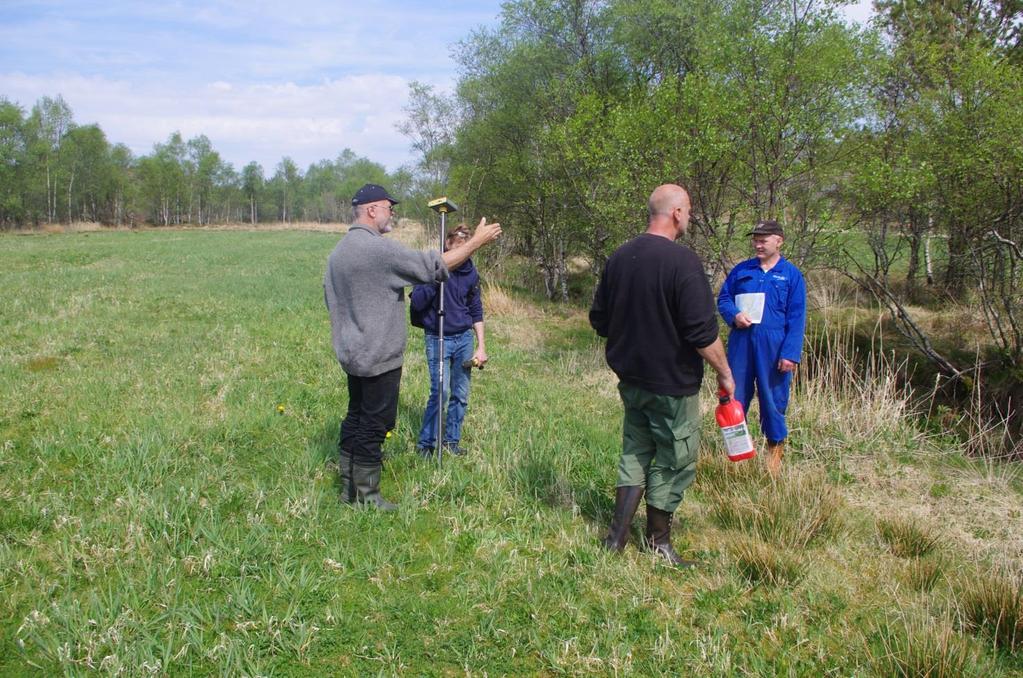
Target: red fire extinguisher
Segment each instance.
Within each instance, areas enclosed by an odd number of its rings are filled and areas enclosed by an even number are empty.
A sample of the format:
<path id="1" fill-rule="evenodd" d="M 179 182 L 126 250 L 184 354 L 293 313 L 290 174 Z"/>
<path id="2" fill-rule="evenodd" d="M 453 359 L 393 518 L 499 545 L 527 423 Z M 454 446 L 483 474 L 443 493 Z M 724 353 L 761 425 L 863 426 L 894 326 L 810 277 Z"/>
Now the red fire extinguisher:
<path id="1" fill-rule="evenodd" d="M 715 416 L 723 436 L 728 457 L 730 461 L 737 462 L 754 457 L 756 453 L 746 422 L 742 404 L 737 400 L 732 399 L 724 389 L 719 389 L 719 404 L 715 411 Z"/>

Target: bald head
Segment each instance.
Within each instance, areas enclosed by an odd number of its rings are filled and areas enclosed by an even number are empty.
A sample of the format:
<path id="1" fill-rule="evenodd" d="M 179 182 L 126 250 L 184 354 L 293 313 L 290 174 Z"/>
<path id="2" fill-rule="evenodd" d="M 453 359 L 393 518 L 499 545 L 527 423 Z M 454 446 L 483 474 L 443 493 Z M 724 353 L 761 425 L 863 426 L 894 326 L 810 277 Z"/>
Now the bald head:
<path id="1" fill-rule="evenodd" d="M 648 211 L 651 216 L 657 214 L 670 215 L 675 208 L 684 206 L 683 204 L 688 205 L 688 196 L 685 190 L 680 186 L 673 184 L 665 184 L 656 188 L 651 195 L 648 202 Z"/>
<path id="2" fill-rule="evenodd" d="M 674 240 L 685 232 L 688 226 L 690 213 L 690 199 L 685 189 L 678 185 L 672 184 L 665 184 L 655 188 L 648 201 L 648 232 Z"/>

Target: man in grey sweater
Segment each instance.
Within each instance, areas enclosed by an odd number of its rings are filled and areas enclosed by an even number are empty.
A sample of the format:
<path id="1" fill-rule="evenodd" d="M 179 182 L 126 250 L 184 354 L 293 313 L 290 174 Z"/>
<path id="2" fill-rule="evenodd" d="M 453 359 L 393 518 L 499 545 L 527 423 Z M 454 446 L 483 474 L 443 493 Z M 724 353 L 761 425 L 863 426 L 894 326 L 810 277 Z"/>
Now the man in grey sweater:
<path id="1" fill-rule="evenodd" d="M 405 287 L 421 283 L 441 282 L 447 279 L 449 269 L 458 267 L 482 246 L 497 238 L 501 232 L 500 223 L 488 224 L 483 218 L 471 239 L 458 247 L 445 252 L 412 250 L 382 236 L 392 230 L 394 198 L 380 185 L 366 184 L 353 197 L 354 222 L 329 256 L 324 281 L 325 300 L 330 316 L 333 347 L 338 360 L 347 375 L 349 400 L 347 413 L 341 425 L 339 445 L 342 498 L 345 502 L 371 504 L 383 510 L 392 510 L 396 507 L 381 496 L 379 486 L 382 468 L 381 444 L 396 419 L 402 362 L 407 338 Z"/>

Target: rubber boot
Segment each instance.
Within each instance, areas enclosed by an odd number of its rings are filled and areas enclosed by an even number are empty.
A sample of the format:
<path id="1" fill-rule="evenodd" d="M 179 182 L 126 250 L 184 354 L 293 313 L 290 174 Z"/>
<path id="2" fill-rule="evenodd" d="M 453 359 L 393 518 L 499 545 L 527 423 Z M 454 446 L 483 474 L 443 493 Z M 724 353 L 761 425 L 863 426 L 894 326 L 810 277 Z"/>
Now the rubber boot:
<path id="1" fill-rule="evenodd" d="M 355 462 L 347 452 L 340 452 L 339 467 L 341 483 L 341 501 L 352 504 L 370 504 L 383 511 L 392 511 L 397 507 L 383 498 L 380 493 L 379 486 L 382 464 L 366 465 Z"/>
<path id="2" fill-rule="evenodd" d="M 398 507 L 382 497 L 379 487 L 382 471 L 382 463 L 371 465 L 364 465 L 356 463 L 354 467 L 354 480 L 359 496 L 359 500 L 363 503 L 375 506 L 380 511 L 393 511 Z"/>
<path id="3" fill-rule="evenodd" d="M 671 533 L 673 514 L 656 508 L 647 504 L 647 510 L 646 545 L 649 550 L 680 569 L 689 569 L 696 566 L 698 562 L 681 558 L 675 551 L 671 542 Z"/>
<path id="4" fill-rule="evenodd" d="M 614 513 L 608 535 L 602 539 L 602 544 L 609 550 L 615 552 L 621 552 L 627 543 L 632 521 L 645 488 L 641 486 L 623 486 L 616 488 L 616 496 Z"/>
<path id="5" fill-rule="evenodd" d="M 767 467 L 771 476 L 776 478 L 779 475 L 784 454 L 785 441 L 780 441 L 773 443 L 768 440 L 767 452 L 768 450 L 767 463 Z"/>
<path id="6" fill-rule="evenodd" d="M 352 504 L 358 503 L 358 495 L 355 483 L 351 480 L 354 474 L 354 462 L 351 456 L 347 451 L 339 451 L 339 473 L 341 484 L 341 489 L 340 494 L 342 501 Z"/>

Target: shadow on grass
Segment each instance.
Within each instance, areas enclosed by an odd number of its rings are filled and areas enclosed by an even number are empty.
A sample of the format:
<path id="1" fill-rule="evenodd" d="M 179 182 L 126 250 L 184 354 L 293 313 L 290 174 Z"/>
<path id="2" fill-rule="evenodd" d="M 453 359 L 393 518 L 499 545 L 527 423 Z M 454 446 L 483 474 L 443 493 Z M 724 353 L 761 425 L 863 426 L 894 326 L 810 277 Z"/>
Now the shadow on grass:
<path id="1" fill-rule="evenodd" d="M 614 502 L 607 489 L 572 481 L 562 475 L 553 463 L 548 459 L 528 457 L 512 470 L 512 486 L 521 496 L 534 500 L 550 507 L 570 510 L 575 506 L 584 518 L 601 526 L 608 524 L 613 514 Z"/>
<path id="2" fill-rule="evenodd" d="M 325 463 L 332 462 L 337 462 L 338 449 L 339 421 L 328 420 L 323 422 L 318 432 L 310 438 L 310 447 L 314 452 L 315 458 Z"/>

